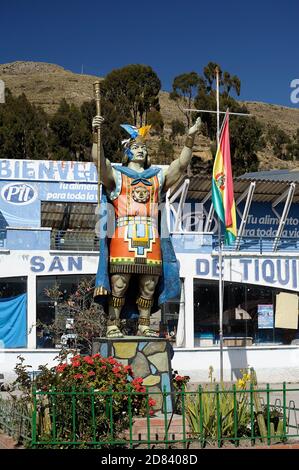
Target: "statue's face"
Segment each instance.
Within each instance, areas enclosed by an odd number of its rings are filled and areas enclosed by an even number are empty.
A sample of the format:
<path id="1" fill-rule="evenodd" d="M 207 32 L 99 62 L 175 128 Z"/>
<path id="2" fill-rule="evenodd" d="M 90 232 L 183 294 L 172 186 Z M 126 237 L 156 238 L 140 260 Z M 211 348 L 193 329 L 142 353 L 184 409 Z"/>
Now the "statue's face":
<path id="1" fill-rule="evenodd" d="M 133 143 L 130 147 L 130 149 L 133 155 L 131 159 L 131 161 L 137 162 L 140 163 L 145 163 L 148 153 L 148 151 L 146 145 L 142 143 Z"/>

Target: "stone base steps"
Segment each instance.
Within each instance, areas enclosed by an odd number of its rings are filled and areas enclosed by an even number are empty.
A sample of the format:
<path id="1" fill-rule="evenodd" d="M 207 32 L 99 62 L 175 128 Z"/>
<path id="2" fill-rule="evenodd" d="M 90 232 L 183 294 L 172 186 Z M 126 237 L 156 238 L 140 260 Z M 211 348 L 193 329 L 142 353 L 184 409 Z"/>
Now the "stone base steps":
<path id="1" fill-rule="evenodd" d="M 134 422 L 133 427 L 132 439 L 135 441 L 146 441 L 149 439 L 152 441 L 166 441 L 166 434 L 165 429 L 167 428 L 167 440 L 181 440 L 184 438 L 183 431 L 183 423 L 182 416 L 178 415 L 173 415 L 172 420 L 170 414 L 167 418 L 167 426 L 165 424 L 164 416 L 155 416 L 150 418 L 150 435 L 148 435 L 147 418 L 136 418 Z M 189 426 L 186 421 L 185 430 L 185 438 L 191 437 L 191 431 Z M 125 437 L 128 441 L 130 438 L 129 431 L 126 431 Z"/>

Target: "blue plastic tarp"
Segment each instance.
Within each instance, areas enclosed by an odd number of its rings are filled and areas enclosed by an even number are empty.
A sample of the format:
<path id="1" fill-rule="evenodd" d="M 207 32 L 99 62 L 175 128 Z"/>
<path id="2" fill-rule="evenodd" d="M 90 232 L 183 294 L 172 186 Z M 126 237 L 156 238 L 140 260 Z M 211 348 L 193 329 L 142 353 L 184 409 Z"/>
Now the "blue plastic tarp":
<path id="1" fill-rule="evenodd" d="M 26 323 L 27 299 L 27 294 L 23 294 L 18 296 L 9 298 L 0 298 L 0 339 L 3 343 L 5 348 L 19 348 L 27 346 L 27 327 Z"/>

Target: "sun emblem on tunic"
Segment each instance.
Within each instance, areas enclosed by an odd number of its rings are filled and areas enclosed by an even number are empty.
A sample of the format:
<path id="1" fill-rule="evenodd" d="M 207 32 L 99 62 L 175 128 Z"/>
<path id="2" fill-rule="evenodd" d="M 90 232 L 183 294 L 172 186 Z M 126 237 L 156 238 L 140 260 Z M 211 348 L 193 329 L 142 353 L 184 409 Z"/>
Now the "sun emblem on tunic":
<path id="1" fill-rule="evenodd" d="M 150 196 L 150 193 L 148 189 L 144 187 L 140 186 L 136 187 L 132 190 L 132 196 L 135 202 L 141 203 L 145 203 L 149 200 Z"/>
<path id="2" fill-rule="evenodd" d="M 225 176 L 223 172 L 216 174 L 215 178 L 216 182 L 217 185 L 219 189 L 224 190 L 225 186 Z"/>

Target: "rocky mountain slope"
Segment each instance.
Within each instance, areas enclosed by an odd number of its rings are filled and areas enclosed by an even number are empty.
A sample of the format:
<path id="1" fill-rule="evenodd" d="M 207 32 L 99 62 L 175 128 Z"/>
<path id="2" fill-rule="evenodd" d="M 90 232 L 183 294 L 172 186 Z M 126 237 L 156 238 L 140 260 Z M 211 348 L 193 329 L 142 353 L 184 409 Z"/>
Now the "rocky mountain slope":
<path id="1" fill-rule="evenodd" d="M 68 102 L 80 105 L 84 102 L 93 98 L 93 82 L 99 77 L 71 72 L 58 65 L 39 62 L 14 62 L 6 64 L 0 64 L 0 77 L 15 95 L 25 93 L 29 100 L 51 114 L 55 112 L 61 99 L 65 98 Z M 265 125 L 276 125 L 285 131 L 288 135 L 292 135 L 299 126 L 299 109 L 290 108 L 258 102 L 246 102 L 245 103 L 251 113 L 255 116 Z M 170 135 L 170 124 L 173 119 L 183 119 L 183 116 L 173 101 L 169 99 L 169 93 L 161 91 L 160 96 L 161 111 L 165 125 L 165 133 Z M 283 161 L 273 156 L 270 148 L 266 148 L 259 156 L 261 169 L 286 168 L 293 168 L 299 164 L 289 161 Z M 210 150 L 210 142 L 202 136 L 198 136 L 193 154 L 200 157 L 204 171 L 205 164 L 212 158 Z M 175 150 L 179 152 L 183 139 L 181 137 Z"/>

